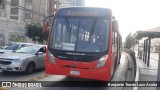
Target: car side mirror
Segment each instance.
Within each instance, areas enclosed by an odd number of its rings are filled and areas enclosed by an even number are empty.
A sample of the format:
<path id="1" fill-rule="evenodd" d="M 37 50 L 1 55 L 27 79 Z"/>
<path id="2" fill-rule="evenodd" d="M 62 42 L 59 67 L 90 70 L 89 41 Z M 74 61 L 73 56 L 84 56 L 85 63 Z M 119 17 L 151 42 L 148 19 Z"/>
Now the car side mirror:
<path id="1" fill-rule="evenodd" d="M 43 52 L 37 52 L 36 55 L 43 55 L 45 53 Z"/>

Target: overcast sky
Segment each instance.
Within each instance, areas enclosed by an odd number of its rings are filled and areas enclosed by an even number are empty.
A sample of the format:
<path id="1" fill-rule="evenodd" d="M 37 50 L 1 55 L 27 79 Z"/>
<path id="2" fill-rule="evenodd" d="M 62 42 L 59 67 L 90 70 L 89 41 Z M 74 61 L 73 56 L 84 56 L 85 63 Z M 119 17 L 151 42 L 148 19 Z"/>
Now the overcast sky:
<path id="1" fill-rule="evenodd" d="M 118 21 L 119 21 L 119 27 L 123 37 L 123 39 L 127 36 L 129 32 L 136 32 L 138 30 L 144 30 L 152 28 L 158 26 L 160 26 L 160 0 L 86 0 L 86 6 L 102 7 L 106 7 L 112 9 L 113 13 Z"/>

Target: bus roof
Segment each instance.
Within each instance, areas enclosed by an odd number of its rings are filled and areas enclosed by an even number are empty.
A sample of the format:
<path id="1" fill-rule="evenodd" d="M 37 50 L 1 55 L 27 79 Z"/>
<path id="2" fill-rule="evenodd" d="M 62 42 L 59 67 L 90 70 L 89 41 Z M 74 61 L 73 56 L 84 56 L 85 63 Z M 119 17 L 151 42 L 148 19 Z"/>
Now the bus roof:
<path id="1" fill-rule="evenodd" d="M 111 14 L 111 10 L 107 8 L 103 8 L 93 7 L 70 7 L 66 8 L 62 8 L 58 10 L 55 16 L 100 16 L 100 17 L 104 16 L 108 16 L 108 14 Z"/>

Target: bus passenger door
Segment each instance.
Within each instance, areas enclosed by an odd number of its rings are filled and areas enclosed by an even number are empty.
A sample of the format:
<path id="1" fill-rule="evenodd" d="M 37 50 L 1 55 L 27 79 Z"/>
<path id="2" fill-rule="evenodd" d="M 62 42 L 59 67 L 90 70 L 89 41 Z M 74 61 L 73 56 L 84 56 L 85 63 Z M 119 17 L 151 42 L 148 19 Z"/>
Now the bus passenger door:
<path id="1" fill-rule="evenodd" d="M 117 66 L 120 64 L 121 52 L 121 37 L 119 33 L 118 32 L 117 41 L 117 64 L 116 62 Z"/>
<path id="2" fill-rule="evenodd" d="M 117 46 L 118 48 L 117 44 L 118 46 L 117 42 L 118 44 L 117 40 L 118 42 L 117 37 L 118 39 L 117 35 L 118 36 L 117 32 L 112 32 L 112 56 L 111 69 L 111 75 L 113 75 L 116 68 L 117 60 L 117 51 L 118 49 Z"/>

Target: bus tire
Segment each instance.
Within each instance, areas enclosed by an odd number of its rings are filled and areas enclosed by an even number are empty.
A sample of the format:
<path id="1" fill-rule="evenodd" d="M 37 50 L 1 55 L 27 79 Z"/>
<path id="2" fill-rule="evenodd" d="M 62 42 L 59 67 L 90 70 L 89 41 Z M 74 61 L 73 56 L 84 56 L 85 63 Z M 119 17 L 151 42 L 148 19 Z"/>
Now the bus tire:
<path id="1" fill-rule="evenodd" d="M 111 81 L 113 78 L 113 73 L 110 78 Z"/>
<path id="2" fill-rule="evenodd" d="M 113 73 L 111 76 L 111 80 L 112 79 L 114 75 L 116 70 L 116 66 L 117 66 L 115 62 L 114 66 Z"/>

